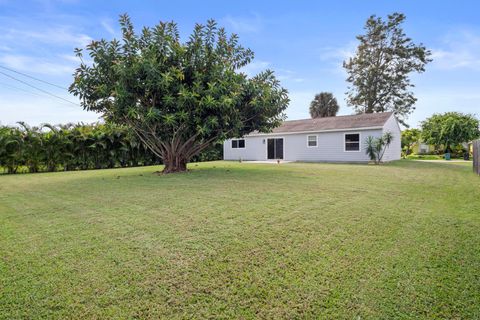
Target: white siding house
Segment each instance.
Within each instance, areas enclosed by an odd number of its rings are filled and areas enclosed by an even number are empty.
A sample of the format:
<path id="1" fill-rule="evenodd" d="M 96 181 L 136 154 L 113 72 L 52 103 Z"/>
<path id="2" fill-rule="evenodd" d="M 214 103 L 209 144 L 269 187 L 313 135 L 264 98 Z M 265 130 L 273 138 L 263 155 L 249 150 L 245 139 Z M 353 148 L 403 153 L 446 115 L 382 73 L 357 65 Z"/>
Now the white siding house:
<path id="1" fill-rule="evenodd" d="M 365 139 L 369 136 L 379 137 L 385 132 L 391 132 L 394 137 L 392 144 L 386 150 L 383 161 L 390 161 L 400 159 L 401 155 L 401 130 L 393 113 L 377 113 L 375 114 L 367 114 L 300 120 L 286 121 L 270 133 L 255 132 L 241 138 L 225 140 L 223 148 L 224 154 L 224 160 L 252 160 L 263 161 L 280 159 L 288 161 L 315 162 L 368 162 L 369 158 L 365 151 Z"/>

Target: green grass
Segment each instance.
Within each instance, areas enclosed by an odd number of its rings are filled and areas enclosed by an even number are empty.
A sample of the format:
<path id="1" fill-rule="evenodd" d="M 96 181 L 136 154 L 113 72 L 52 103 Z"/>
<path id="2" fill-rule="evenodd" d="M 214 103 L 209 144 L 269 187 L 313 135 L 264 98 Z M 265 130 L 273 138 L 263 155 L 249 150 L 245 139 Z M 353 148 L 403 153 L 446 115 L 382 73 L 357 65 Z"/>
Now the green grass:
<path id="1" fill-rule="evenodd" d="M 0 176 L 0 319 L 26 318 L 31 319 L 62 318 L 100 319 L 107 318 L 285 318 L 366 319 L 419 318 L 472 319 L 480 317 L 480 178 L 473 174 L 469 165 L 458 164 L 452 165 L 402 161 L 382 166 L 296 163 L 276 165 L 219 162 L 192 164 L 190 173 L 161 176 L 152 174 L 158 167 Z"/>

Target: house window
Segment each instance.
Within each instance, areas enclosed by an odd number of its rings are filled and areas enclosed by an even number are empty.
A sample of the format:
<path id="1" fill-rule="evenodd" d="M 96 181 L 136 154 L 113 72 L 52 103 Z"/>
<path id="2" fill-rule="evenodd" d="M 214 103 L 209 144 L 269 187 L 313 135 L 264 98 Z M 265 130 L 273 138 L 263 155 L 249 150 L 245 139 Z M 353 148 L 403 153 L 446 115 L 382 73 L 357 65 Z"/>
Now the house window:
<path id="1" fill-rule="evenodd" d="M 315 135 L 310 135 L 308 136 L 307 137 L 307 146 L 310 147 L 317 147 L 317 136 Z"/>
<path id="2" fill-rule="evenodd" d="M 360 134 L 356 133 L 357 134 L 345 134 L 345 151 L 360 151 Z"/>
<path id="3" fill-rule="evenodd" d="M 232 148 L 245 148 L 245 139 L 235 139 L 233 140 L 232 141 Z"/>

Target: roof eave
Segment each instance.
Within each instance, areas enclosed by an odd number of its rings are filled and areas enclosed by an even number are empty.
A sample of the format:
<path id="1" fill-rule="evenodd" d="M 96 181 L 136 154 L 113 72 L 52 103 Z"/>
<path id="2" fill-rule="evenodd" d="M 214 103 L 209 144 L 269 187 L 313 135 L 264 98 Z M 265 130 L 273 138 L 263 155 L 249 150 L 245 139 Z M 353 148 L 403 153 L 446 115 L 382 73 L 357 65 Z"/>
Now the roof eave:
<path id="1" fill-rule="evenodd" d="M 265 133 L 259 133 L 249 134 L 245 136 L 247 137 L 263 136 L 282 135 L 300 134 L 319 133 L 337 132 L 348 131 L 353 131 L 370 130 L 374 130 L 383 129 L 383 126 L 375 126 L 374 127 L 370 127 L 348 128 L 340 129 L 318 130 L 309 131 L 287 132 Z"/>

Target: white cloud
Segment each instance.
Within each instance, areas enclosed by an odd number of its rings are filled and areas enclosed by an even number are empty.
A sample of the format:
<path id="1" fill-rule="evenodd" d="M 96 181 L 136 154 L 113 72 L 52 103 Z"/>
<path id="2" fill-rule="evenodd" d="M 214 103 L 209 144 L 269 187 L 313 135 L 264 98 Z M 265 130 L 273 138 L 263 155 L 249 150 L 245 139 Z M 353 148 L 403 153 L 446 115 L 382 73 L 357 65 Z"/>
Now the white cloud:
<path id="1" fill-rule="evenodd" d="M 305 81 L 305 79 L 300 77 L 295 77 L 294 75 L 288 74 L 284 74 L 280 72 L 277 73 L 279 74 L 275 77 L 279 80 L 282 81 L 290 82 L 289 81 L 297 83 L 301 83 Z"/>
<path id="2" fill-rule="evenodd" d="M 76 66 L 73 60 L 70 60 L 71 57 L 66 58 L 66 55 L 59 55 L 52 60 L 48 60 L 32 56 L 9 54 L 0 55 L 0 64 L 19 71 L 55 76 L 60 75 L 72 75 Z"/>
<path id="3" fill-rule="evenodd" d="M 0 64 L 10 68 L 28 73 L 33 73 L 52 76 L 71 76 L 79 62 L 72 57 L 73 47 L 85 47 L 93 38 L 77 30 L 73 26 L 63 25 L 56 25 L 50 24 L 40 27 L 34 25 L 20 24 L 18 21 L 2 19 L 5 23 L 0 25 Z"/>
<path id="4" fill-rule="evenodd" d="M 277 79 L 281 81 L 287 82 L 291 82 L 300 83 L 305 81 L 305 79 L 297 75 L 294 71 L 287 69 L 281 68 L 277 68 L 267 61 L 257 60 L 240 69 L 240 73 L 241 72 L 245 73 L 248 77 L 256 76 L 255 75 L 264 70 L 269 69 L 273 70 Z"/>
<path id="5" fill-rule="evenodd" d="M 73 48 L 78 47 L 84 47 L 93 40 L 87 33 L 99 32 L 92 26 L 99 27 L 102 21 L 88 22 L 81 16 L 62 14 L 53 14 L 48 10 L 43 11 L 40 4 L 31 15 L 0 15 L 0 65 L 67 88 L 72 79 L 72 74 L 80 62 L 73 54 Z M 98 115 L 94 113 L 83 111 L 82 108 L 48 95 L 8 77 L 0 74 L 0 111 L 2 124 L 13 124 L 17 121 L 25 121 L 33 125 L 37 125 L 44 122 L 57 123 L 84 121 L 90 122 L 97 121 Z M 65 90 L 42 83 L 8 71 L 2 71 L 72 102 L 79 101 Z M 49 0 L 44 3 L 49 6 Z"/>
<path id="6" fill-rule="evenodd" d="M 469 30 L 461 29 L 463 30 L 456 30 L 449 33 L 442 39 L 443 48 L 436 48 L 432 50 L 433 66 L 440 69 L 446 70 L 450 70 L 464 68 L 480 70 L 480 34 L 477 34 Z"/>
<path id="7" fill-rule="evenodd" d="M 222 24 L 226 25 L 226 28 L 232 31 L 236 33 L 253 33 L 257 32 L 261 30 L 263 26 L 263 19 L 257 14 L 253 14 L 253 16 L 245 17 L 236 17 L 229 15 L 221 19 Z"/>
<path id="8" fill-rule="evenodd" d="M 262 71 L 263 71 L 271 66 L 270 62 L 267 61 L 257 60 L 250 63 L 239 70 L 239 71 L 244 73 L 249 77 L 255 76 L 257 74 Z"/>
<path id="9" fill-rule="evenodd" d="M 340 76 L 345 76 L 345 71 L 343 67 L 343 61 L 344 61 L 355 55 L 356 49 L 358 44 L 354 40 L 344 45 L 337 47 L 324 47 L 320 49 L 319 57 L 321 61 L 325 63 L 329 68 L 331 73 Z"/>
<path id="10" fill-rule="evenodd" d="M 102 21 L 101 19 L 101 24 L 104 29 L 113 37 L 117 36 L 117 33 L 112 25 L 112 23 L 111 19 L 103 19 Z"/>
<path id="11" fill-rule="evenodd" d="M 324 61 L 341 62 L 355 55 L 356 48 L 358 43 L 352 41 L 344 45 L 337 47 L 324 47 L 320 49 L 320 60 Z"/>
<path id="12" fill-rule="evenodd" d="M 0 51 L 8 52 L 12 51 L 12 48 L 8 46 L 2 45 L 0 45 Z"/>
<path id="13" fill-rule="evenodd" d="M 0 31 L 1 32 L 0 39 L 5 42 L 13 43 L 14 44 L 21 40 L 21 45 L 29 44 L 30 45 L 34 45 L 34 43 L 38 43 L 54 45 L 72 46 L 83 47 L 92 41 L 92 38 L 84 33 L 76 32 L 69 26 L 53 26 L 55 27 L 50 27 L 43 30 L 35 30 L 11 28 L 1 28 Z"/>
<path id="14" fill-rule="evenodd" d="M 48 96 L 43 95 L 31 94 L 13 89 L 6 91 L 0 91 L 0 114 L 2 114 L 1 120 L 3 125 L 13 125 L 18 121 L 24 121 L 31 125 L 38 125 L 42 123 L 49 123 L 54 124 L 83 121 L 86 122 L 94 122 L 98 121 L 99 115 L 95 113 L 84 111 L 80 106 L 76 106 Z M 75 98 L 64 94 L 63 97 L 75 102 Z M 0 89 L 4 88 L 0 84 Z"/>
<path id="15" fill-rule="evenodd" d="M 293 78 L 292 81 L 299 83 L 303 82 L 306 80 L 302 78 Z"/>

